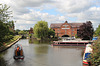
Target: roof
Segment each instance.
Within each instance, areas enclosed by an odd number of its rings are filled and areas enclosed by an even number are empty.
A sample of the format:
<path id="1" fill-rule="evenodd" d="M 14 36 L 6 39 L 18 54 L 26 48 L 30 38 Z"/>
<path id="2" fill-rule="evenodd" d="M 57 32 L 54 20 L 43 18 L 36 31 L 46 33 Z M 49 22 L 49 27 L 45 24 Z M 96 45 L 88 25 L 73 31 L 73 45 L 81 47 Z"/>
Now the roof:
<path id="1" fill-rule="evenodd" d="M 53 23 L 49 26 L 52 28 L 60 28 L 62 24 L 65 24 L 63 23 Z"/>
<path id="2" fill-rule="evenodd" d="M 75 27 L 79 27 L 84 24 L 82 23 L 69 23 L 70 26 Z"/>
<path id="3" fill-rule="evenodd" d="M 60 28 L 62 24 L 65 24 L 63 23 L 53 23 L 49 26 L 52 28 Z M 84 23 L 67 23 L 72 27 L 79 27 Z"/>

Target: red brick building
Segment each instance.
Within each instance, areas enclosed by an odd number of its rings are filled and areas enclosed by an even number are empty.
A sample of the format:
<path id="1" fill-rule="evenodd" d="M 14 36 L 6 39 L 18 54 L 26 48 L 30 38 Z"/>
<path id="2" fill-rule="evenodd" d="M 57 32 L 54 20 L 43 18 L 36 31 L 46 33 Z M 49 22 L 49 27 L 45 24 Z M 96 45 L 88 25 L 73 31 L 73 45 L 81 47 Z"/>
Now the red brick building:
<path id="1" fill-rule="evenodd" d="M 65 36 L 73 36 L 77 35 L 77 34 L 79 27 L 84 23 L 68 23 L 66 20 L 65 23 L 54 23 L 50 25 L 50 28 L 54 30 L 57 37 L 58 36 L 60 37 Z"/>
<path id="2" fill-rule="evenodd" d="M 33 28 L 31 28 L 30 27 L 29 34 L 33 34 L 34 32 L 33 33 Z"/>

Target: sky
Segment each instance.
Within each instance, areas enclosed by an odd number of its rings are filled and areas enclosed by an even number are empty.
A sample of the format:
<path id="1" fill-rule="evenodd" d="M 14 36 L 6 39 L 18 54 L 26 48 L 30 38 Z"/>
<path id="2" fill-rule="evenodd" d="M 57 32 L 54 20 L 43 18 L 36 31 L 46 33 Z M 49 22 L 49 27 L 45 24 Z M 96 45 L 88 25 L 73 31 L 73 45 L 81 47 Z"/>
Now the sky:
<path id="1" fill-rule="evenodd" d="M 33 28 L 34 26 L 37 22 L 42 20 L 48 22 L 48 26 L 50 27 L 50 24 L 53 23 L 65 23 L 63 22 L 68 21 L 68 23 L 82 23 L 80 22 L 84 23 L 83 22 L 85 23 L 87 21 L 91 21 L 93 25 L 94 29 L 96 29 L 100 23 L 100 0 L 0 0 L 0 4 L 6 4 L 11 7 L 9 8 L 11 9 L 8 9 L 12 11 L 12 15 L 13 17 L 9 20 L 12 20 L 16 21 L 15 25 L 15 29 L 26 30 L 30 29 L 31 26 Z"/>

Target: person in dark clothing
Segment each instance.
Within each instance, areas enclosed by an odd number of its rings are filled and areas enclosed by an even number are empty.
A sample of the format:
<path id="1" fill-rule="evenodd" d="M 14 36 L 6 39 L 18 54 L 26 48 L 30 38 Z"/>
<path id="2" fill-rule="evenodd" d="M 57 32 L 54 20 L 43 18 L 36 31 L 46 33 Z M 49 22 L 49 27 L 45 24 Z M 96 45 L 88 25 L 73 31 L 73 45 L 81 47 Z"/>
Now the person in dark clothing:
<path id="1" fill-rule="evenodd" d="M 20 56 L 20 49 L 19 51 L 20 47 L 17 47 L 17 55 Z"/>

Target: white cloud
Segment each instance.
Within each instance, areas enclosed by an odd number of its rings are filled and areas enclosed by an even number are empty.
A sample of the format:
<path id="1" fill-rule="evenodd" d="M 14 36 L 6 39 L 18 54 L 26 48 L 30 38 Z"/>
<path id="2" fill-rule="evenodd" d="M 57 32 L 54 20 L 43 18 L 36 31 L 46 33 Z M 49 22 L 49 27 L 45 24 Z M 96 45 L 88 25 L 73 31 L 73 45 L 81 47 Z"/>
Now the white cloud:
<path id="1" fill-rule="evenodd" d="M 60 22 L 64 22 L 65 21 L 65 17 L 63 16 L 59 16 L 58 14 L 58 16 L 47 14 L 49 13 L 42 13 L 39 11 L 37 11 L 31 10 L 31 12 L 26 14 L 20 15 L 18 19 L 19 20 L 15 20 L 17 21 L 16 24 L 22 24 L 20 25 L 26 24 L 28 24 L 24 26 L 26 26 L 32 24 L 33 24 L 33 25 L 33 26 L 29 26 L 32 27 L 34 26 L 35 23 L 36 24 L 38 21 L 43 20 L 48 22 L 49 26 L 50 26 L 51 23 Z M 22 30 L 22 27 L 18 27 L 21 28 Z M 25 29 L 24 27 L 23 29 Z M 17 30 L 17 27 L 16 28 Z"/>
<path id="2" fill-rule="evenodd" d="M 71 0 L 57 0 L 57 4 L 56 2 L 55 7 L 57 7 L 59 11 L 66 13 L 66 12 L 71 13 L 75 13 L 83 11 L 87 9 L 93 5 L 95 4 L 92 2 L 94 0 L 73 0 L 75 1 Z"/>
<path id="3" fill-rule="evenodd" d="M 64 16 L 60 16 L 59 19 L 59 20 L 63 21 L 61 20 L 65 20 L 65 17 Z"/>
<path id="4" fill-rule="evenodd" d="M 76 22 L 81 21 L 81 22 L 92 21 L 94 27 L 96 28 L 96 26 L 98 26 L 100 22 L 100 14 L 99 16 L 100 12 L 100 3 L 99 5 L 100 1 L 98 0 L 73 0 L 75 1 L 71 0 L 56 0 L 57 2 L 55 5 L 56 8 L 59 8 L 57 10 L 61 12 L 63 14 L 65 15 L 63 16 L 66 16 L 70 18 L 71 17 L 72 18 L 76 18 Z"/>
<path id="5" fill-rule="evenodd" d="M 89 20 L 92 21 L 94 26 L 96 27 L 100 22 L 99 23 L 100 19 L 100 3 L 99 5 L 100 1 L 98 0 L 18 0 L 20 1 L 14 0 L 0 0 L 1 3 L 4 3 L 8 5 L 9 6 L 11 6 L 11 11 L 13 11 L 13 19 L 17 21 L 16 24 L 16 30 L 17 28 L 22 29 L 29 29 L 29 25 L 31 28 L 33 24 L 34 25 L 36 22 L 37 24 L 37 21 L 43 20 L 47 21 L 50 26 L 51 23 L 60 22 L 65 22 L 65 20 L 70 20 L 70 21 L 72 20 L 67 18 L 76 18 L 76 22 L 80 21 L 81 22 L 85 22 Z M 57 8 L 55 9 L 61 13 L 62 14 L 53 15 L 52 13 L 52 16 L 49 12 L 45 13 L 42 13 L 41 10 L 51 9 L 55 8 Z M 19 26 L 20 23 L 20 28 Z"/>

